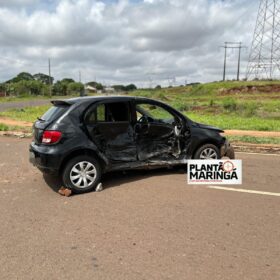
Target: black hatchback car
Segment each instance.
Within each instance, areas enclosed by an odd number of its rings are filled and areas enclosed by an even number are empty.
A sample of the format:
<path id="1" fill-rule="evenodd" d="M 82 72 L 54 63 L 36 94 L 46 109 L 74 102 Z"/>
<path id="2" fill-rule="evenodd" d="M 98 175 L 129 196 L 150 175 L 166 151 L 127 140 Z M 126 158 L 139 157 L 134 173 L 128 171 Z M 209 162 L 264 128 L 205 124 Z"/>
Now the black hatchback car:
<path id="1" fill-rule="evenodd" d="M 102 96 L 98 97 L 86 97 L 52 101 L 53 106 L 40 118 L 34 123 L 34 140 L 30 146 L 30 161 L 44 173 L 52 173 L 61 176 L 66 187 L 77 193 L 87 192 L 95 189 L 100 180 L 102 174 L 109 171 L 145 168 L 155 168 L 186 164 L 189 159 L 218 159 L 224 156 L 234 158 L 234 152 L 227 139 L 220 134 L 224 132 L 217 128 L 197 123 L 192 121 L 182 114 L 166 104 L 151 99 L 123 96 L 109 97 Z"/>

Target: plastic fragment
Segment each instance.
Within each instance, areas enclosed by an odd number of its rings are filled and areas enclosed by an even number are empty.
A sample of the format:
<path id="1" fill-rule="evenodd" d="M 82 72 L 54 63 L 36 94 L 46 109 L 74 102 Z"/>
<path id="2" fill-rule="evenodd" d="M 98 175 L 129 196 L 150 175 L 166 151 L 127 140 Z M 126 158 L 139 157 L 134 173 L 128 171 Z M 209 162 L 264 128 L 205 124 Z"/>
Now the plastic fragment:
<path id="1" fill-rule="evenodd" d="M 98 192 L 102 191 L 103 190 L 103 186 L 102 183 L 99 183 L 96 188 L 95 191 Z"/>

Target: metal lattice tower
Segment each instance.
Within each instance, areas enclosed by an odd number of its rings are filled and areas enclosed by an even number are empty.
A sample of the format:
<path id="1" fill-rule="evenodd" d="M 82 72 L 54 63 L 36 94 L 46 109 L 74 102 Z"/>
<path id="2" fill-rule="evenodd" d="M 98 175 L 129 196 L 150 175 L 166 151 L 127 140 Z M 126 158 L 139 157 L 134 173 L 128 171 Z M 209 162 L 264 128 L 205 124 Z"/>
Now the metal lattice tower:
<path id="1" fill-rule="evenodd" d="M 280 77 L 280 0 L 261 0 L 260 3 L 253 40 L 252 46 L 249 59 L 246 76 L 247 79 L 252 79 L 256 78 L 261 79 L 274 79 Z"/>

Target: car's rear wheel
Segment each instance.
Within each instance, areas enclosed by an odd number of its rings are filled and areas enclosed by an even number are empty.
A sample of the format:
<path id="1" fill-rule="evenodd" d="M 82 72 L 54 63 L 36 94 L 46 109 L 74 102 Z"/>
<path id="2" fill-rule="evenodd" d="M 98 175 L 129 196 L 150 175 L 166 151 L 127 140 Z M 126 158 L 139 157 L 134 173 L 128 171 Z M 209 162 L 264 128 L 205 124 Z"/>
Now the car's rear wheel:
<path id="1" fill-rule="evenodd" d="M 220 159 L 221 157 L 220 151 L 217 146 L 216 146 L 212 144 L 207 144 L 205 145 L 204 145 L 197 150 L 194 156 L 194 159 L 207 160 L 211 160 Z"/>
<path id="2" fill-rule="evenodd" d="M 72 159 L 67 163 L 63 171 L 63 180 L 65 187 L 69 188 L 76 193 L 83 193 L 88 192 L 94 190 L 100 181 L 101 175 L 101 168 L 99 162 L 95 158 L 87 156 L 80 156 Z"/>

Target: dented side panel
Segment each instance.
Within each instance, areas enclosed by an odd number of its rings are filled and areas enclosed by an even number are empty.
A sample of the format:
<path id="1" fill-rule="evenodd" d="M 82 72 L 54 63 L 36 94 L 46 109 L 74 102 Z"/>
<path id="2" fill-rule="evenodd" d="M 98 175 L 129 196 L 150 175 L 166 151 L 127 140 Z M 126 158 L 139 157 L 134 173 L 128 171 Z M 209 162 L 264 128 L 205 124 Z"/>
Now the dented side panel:
<path id="1" fill-rule="evenodd" d="M 88 130 L 92 140 L 95 144 L 106 157 L 111 161 L 116 161 L 127 162 L 136 161 L 137 157 L 136 142 L 135 143 L 133 128 L 131 124 L 127 122 L 123 123 L 99 123 L 95 125 L 88 126 Z"/>

